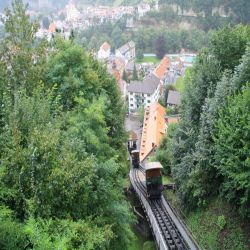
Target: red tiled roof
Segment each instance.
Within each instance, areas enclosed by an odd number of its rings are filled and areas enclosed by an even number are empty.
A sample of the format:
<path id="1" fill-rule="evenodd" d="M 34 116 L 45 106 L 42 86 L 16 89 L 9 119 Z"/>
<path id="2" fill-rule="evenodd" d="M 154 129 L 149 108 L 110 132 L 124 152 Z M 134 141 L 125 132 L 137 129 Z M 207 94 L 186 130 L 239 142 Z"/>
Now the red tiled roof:
<path id="1" fill-rule="evenodd" d="M 169 57 L 165 56 L 162 60 L 158 66 L 154 71 L 154 73 L 159 79 L 163 80 L 167 72 L 170 65 L 170 61 Z"/>
<path id="2" fill-rule="evenodd" d="M 56 25 L 53 21 L 49 26 L 48 32 L 49 31 L 51 33 L 55 33 L 56 31 Z"/>
<path id="3" fill-rule="evenodd" d="M 110 47 L 109 43 L 105 42 L 104 42 L 101 47 L 102 50 L 107 51 L 111 48 Z"/>
<path id="4" fill-rule="evenodd" d="M 142 162 L 150 153 L 155 147 L 159 146 L 161 140 L 165 133 L 166 126 L 165 121 L 165 108 L 158 103 L 157 102 L 152 104 L 148 107 L 145 110 L 143 129 L 142 133 L 140 151 L 140 161 Z"/>

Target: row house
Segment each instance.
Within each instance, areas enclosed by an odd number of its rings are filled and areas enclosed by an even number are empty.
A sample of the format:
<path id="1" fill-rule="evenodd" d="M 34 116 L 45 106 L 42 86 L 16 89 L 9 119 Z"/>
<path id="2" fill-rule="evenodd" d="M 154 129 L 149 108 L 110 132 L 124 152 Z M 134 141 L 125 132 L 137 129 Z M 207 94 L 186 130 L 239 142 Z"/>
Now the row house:
<path id="1" fill-rule="evenodd" d="M 160 143 L 166 132 L 165 113 L 165 108 L 162 106 L 157 102 L 150 104 L 145 110 L 144 119 L 144 120 L 141 139 L 140 150 L 140 162 L 147 160 L 147 159 L 155 150 L 160 144 Z"/>

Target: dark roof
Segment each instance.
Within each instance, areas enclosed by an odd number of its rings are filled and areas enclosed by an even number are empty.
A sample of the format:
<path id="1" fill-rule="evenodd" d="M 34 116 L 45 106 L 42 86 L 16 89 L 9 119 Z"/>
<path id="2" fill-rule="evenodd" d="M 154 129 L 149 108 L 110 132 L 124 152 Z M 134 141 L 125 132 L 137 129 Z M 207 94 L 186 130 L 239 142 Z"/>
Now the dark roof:
<path id="1" fill-rule="evenodd" d="M 156 76 L 153 74 L 151 74 L 151 75 L 147 77 L 142 81 L 131 81 L 131 82 L 128 87 L 128 92 L 141 93 L 149 94 L 153 94 L 157 88 L 160 83 L 160 79 Z"/>
<path id="2" fill-rule="evenodd" d="M 181 95 L 178 91 L 175 91 L 169 90 L 167 102 L 167 104 L 178 105 L 180 105 Z"/>
<path id="3" fill-rule="evenodd" d="M 125 54 L 126 52 L 135 47 L 135 43 L 132 41 L 131 41 L 127 43 L 123 45 L 123 46 L 118 49 L 119 50 L 121 54 Z"/>

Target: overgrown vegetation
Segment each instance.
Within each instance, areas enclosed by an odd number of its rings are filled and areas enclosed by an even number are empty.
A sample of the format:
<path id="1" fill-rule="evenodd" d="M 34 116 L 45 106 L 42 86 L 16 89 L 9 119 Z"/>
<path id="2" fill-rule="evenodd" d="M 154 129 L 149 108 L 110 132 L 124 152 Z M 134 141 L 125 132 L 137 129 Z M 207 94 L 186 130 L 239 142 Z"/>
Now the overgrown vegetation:
<path id="1" fill-rule="evenodd" d="M 245 237 L 241 226 L 241 222 L 233 212 L 220 200 L 215 200 L 210 202 L 210 204 L 208 208 L 201 210 L 193 211 L 187 216 L 186 221 L 191 230 L 195 234 L 200 246 L 205 249 L 222 250 L 234 250 L 232 249 L 246 250 L 248 249 L 247 244 L 248 244 L 246 236 Z"/>
<path id="2" fill-rule="evenodd" d="M 107 73 L 105 68 L 95 61 L 80 47 L 71 41 L 67 42 L 55 39 L 51 45 L 43 41 L 39 42 L 35 40 L 37 24 L 29 20 L 22 2 L 16 0 L 12 10 L 7 10 L 5 25 L 6 36 L 0 45 L 0 160 L 0 249 L 127 249 L 133 236 L 130 225 L 133 220 L 127 203 L 122 195 L 122 177 L 126 170 L 124 142 L 126 138 L 123 127 L 124 117 L 123 106 L 115 80 Z"/>
<path id="3" fill-rule="evenodd" d="M 93 49 L 98 50 L 102 43 L 106 41 L 110 43 L 112 49 L 116 49 L 132 39 L 136 44 L 137 56 L 138 60 L 142 60 L 141 54 L 146 53 L 156 53 L 160 59 L 167 53 L 174 53 L 178 52 L 183 48 L 184 48 L 190 51 L 197 51 L 206 45 L 207 45 L 207 38 L 211 33 L 206 34 L 204 31 L 196 29 L 187 30 L 183 29 L 168 29 L 167 31 L 165 26 L 143 24 L 135 30 L 128 30 L 126 27 L 126 17 L 114 24 L 107 22 L 98 26 L 90 28 L 86 31 L 77 33 L 77 42 L 91 50 Z"/>
<path id="4" fill-rule="evenodd" d="M 180 200 L 185 207 L 191 209 L 198 206 L 206 206 L 211 197 L 220 195 L 226 199 L 234 208 L 238 210 L 243 218 L 247 218 L 250 214 L 249 179 L 249 137 L 250 133 L 249 120 L 249 86 L 250 76 L 249 65 L 250 59 L 249 54 L 250 26 L 237 26 L 233 28 L 227 27 L 214 34 L 211 39 L 209 47 L 200 53 L 194 67 L 190 72 L 189 76 L 185 78 L 185 87 L 180 109 L 181 121 L 174 135 L 170 136 L 170 141 L 162 144 L 163 149 L 168 160 L 168 169 L 171 161 L 170 168 L 177 185 L 177 189 Z"/>

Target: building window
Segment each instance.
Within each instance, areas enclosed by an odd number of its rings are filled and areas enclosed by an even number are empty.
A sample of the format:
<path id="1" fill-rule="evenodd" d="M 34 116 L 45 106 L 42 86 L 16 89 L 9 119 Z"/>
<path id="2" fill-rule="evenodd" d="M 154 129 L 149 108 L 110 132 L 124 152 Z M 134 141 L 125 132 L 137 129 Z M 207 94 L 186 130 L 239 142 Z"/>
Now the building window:
<path id="1" fill-rule="evenodd" d="M 130 104 L 131 107 L 133 107 L 133 104 Z"/>
<path id="2" fill-rule="evenodd" d="M 133 98 L 130 98 L 130 101 L 133 101 Z"/>
<path id="3" fill-rule="evenodd" d="M 147 94 L 148 97 L 150 97 L 150 94 Z"/>
<path id="4" fill-rule="evenodd" d="M 147 103 L 150 103 L 152 101 L 148 100 Z"/>

